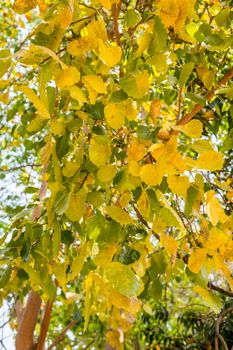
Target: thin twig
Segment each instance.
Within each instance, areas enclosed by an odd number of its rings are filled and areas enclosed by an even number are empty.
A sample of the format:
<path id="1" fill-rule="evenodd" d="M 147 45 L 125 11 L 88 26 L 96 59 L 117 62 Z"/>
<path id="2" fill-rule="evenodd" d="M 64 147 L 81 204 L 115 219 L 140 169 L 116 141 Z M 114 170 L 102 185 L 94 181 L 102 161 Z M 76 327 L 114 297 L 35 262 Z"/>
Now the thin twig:
<path id="1" fill-rule="evenodd" d="M 60 342 L 62 341 L 65 336 L 67 331 L 73 327 L 77 322 L 77 320 L 72 320 L 63 330 L 55 339 L 52 344 L 48 347 L 48 350 L 50 350 L 54 347 Z"/>
<path id="2" fill-rule="evenodd" d="M 0 172 L 9 172 L 18 170 L 29 167 L 32 168 L 37 167 L 41 167 L 41 164 L 27 164 L 23 165 L 17 166 L 11 168 L 3 169 L 5 168 L 0 168 Z"/>
<path id="3" fill-rule="evenodd" d="M 73 25 L 86 20 L 90 19 L 95 16 L 95 13 L 91 15 L 77 20 L 71 23 L 70 25 Z"/>
<path id="4" fill-rule="evenodd" d="M 214 285 L 210 282 L 208 284 L 208 288 L 212 289 L 213 290 L 217 291 L 223 294 L 233 298 L 233 292 L 225 290 L 219 287 Z"/>
<path id="5" fill-rule="evenodd" d="M 226 343 L 224 339 L 220 334 L 220 325 L 224 317 L 228 314 L 232 312 L 233 312 L 233 306 L 230 307 L 221 311 L 218 318 L 216 322 L 215 333 L 215 350 L 219 350 L 219 340 L 220 340 L 224 349 L 224 350 L 228 350 L 227 344 Z"/>
<path id="6" fill-rule="evenodd" d="M 233 76 L 233 68 L 229 70 L 218 83 L 215 89 L 207 93 L 206 98 L 207 101 L 211 100 L 214 96 L 214 94 L 217 90 L 220 87 L 226 84 Z M 201 111 L 204 107 L 203 105 L 197 104 L 196 104 L 192 111 L 184 116 L 184 117 L 177 121 L 177 125 L 184 125 L 193 119 L 197 113 Z"/>
<path id="7" fill-rule="evenodd" d="M 182 100 L 182 88 L 180 88 L 178 94 L 178 108 L 177 117 L 177 121 L 179 121 L 181 112 Z"/>

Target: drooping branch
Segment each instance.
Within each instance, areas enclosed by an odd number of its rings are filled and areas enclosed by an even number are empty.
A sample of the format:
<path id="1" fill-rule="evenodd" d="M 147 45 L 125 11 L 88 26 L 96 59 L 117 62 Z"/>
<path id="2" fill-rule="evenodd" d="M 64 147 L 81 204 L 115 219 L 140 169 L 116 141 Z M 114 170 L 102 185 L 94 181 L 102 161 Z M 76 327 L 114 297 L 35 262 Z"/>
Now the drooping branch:
<path id="1" fill-rule="evenodd" d="M 16 339 L 16 350 L 30 350 L 33 348 L 34 344 L 33 336 L 41 304 L 41 299 L 39 295 L 32 290 L 29 294 L 27 300 L 26 305 L 22 311 L 22 316 L 21 314 Z"/>
<path id="2" fill-rule="evenodd" d="M 228 350 L 227 344 L 226 343 L 223 337 L 221 336 L 220 331 L 220 325 L 224 317 L 228 314 L 233 312 L 233 306 L 230 307 L 226 309 L 221 311 L 218 318 L 216 322 L 215 333 L 215 350 L 219 350 L 219 340 L 220 340 L 224 349 L 224 350 Z"/>
<path id="3" fill-rule="evenodd" d="M 224 86 L 233 76 L 233 68 L 229 70 L 218 83 L 215 89 L 209 92 L 208 93 L 206 96 L 206 100 L 209 101 L 213 98 L 215 93 L 219 87 Z M 191 112 L 187 114 L 179 120 L 177 121 L 177 125 L 184 125 L 193 119 L 197 113 L 201 111 L 204 107 L 203 105 L 198 104 L 197 103 Z"/>
<path id="4" fill-rule="evenodd" d="M 72 320 L 62 331 L 55 339 L 52 344 L 48 347 L 48 350 L 50 350 L 54 348 L 57 344 L 63 340 L 65 336 L 67 331 L 73 327 L 77 322 L 77 320 Z"/>

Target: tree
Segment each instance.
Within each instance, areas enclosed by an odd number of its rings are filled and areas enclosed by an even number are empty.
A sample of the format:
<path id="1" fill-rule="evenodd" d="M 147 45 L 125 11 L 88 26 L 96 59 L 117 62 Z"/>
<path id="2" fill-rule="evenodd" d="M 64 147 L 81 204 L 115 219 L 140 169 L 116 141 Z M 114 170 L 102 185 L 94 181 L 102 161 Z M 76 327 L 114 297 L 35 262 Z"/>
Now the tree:
<path id="1" fill-rule="evenodd" d="M 109 349 L 140 348 L 140 341 L 132 330 L 144 329 L 146 337 L 149 333 L 143 320 L 134 328 L 143 310 L 153 315 L 153 308 L 159 308 L 158 320 L 166 320 L 166 315 L 159 306 L 162 301 L 173 295 L 180 285 L 187 287 L 189 295 L 200 303 L 201 298 L 216 314 L 214 318 L 215 350 L 232 345 L 227 338 L 228 330 L 223 328 L 224 322 L 233 309 L 231 305 L 223 306 L 225 296 L 232 297 L 233 280 L 232 275 L 233 248 L 232 233 L 232 211 L 233 191 L 230 177 L 232 154 L 232 121 L 233 117 L 231 80 L 233 76 L 232 61 L 232 1 L 158 0 L 152 1 L 95 0 L 79 2 L 72 0 L 16 0 L 11 9 L 11 2 L 6 0 L 1 10 L 7 20 L 3 32 L 7 40 L 0 52 L 0 81 L 3 121 L 1 180 L 6 182 L 15 179 L 24 191 L 25 199 L 9 195 L 2 211 L 10 220 L 3 219 L 2 254 L 1 299 L 13 301 L 12 325 L 17 329 L 16 350 L 49 349 L 70 344 L 75 348 L 84 348 L 85 342 L 71 336 L 65 341 L 66 332 L 76 326 L 84 338 L 90 332 L 85 347 L 103 348 L 105 340 Z M 164 338 L 158 337 L 146 344 L 167 349 Z M 25 29 L 17 30 L 18 26 L 29 28 L 29 33 L 21 39 Z M 181 347 L 174 338 L 170 344 Z M 185 324 L 189 316 L 180 315 Z M 7 23 L 15 23 L 10 29 Z"/>

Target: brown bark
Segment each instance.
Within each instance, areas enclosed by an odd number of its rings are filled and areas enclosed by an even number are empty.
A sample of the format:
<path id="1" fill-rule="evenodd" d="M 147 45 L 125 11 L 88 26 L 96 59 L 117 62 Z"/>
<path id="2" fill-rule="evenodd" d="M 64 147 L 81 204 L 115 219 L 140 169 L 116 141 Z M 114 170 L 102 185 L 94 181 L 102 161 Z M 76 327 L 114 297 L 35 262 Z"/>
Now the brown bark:
<path id="1" fill-rule="evenodd" d="M 206 96 L 206 100 L 209 101 L 214 97 L 214 94 L 218 88 L 225 85 L 233 76 L 233 68 L 229 70 L 218 83 L 216 88 L 212 91 L 209 92 Z M 184 117 L 177 121 L 177 125 L 184 125 L 193 119 L 196 114 L 204 108 L 204 106 L 199 104 L 196 104 L 192 111 L 184 116 Z"/>
<path id="2" fill-rule="evenodd" d="M 28 298 L 25 306 L 22 311 L 22 315 L 20 315 L 20 319 L 16 339 L 16 350 L 32 350 L 34 346 L 34 341 L 33 336 L 35 328 L 37 322 L 37 318 L 40 310 L 41 303 L 41 299 L 39 295 L 33 291 L 31 291 L 28 296 Z"/>
<path id="3" fill-rule="evenodd" d="M 54 302 L 49 300 L 46 304 L 44 311 L 44 314 L 41 323 L 40 333 L 37 345 L 36 350 L 43 350 L 49 326 L 51 317 L 53 303 Z"/>
<path id="4" fill-rule="evenodd" d="M 18 324 L 19 322 L 18 329 L 16 339 L 16 350 L 31 350 L 35 347 L 34 338 L 34 332 L 36 325 L 41 305 L 41 297 L 33 290 L 29 292 L 26 304 L 18 316 Z M 42 181 L 40 190 L 39 195 L 40 202 L 46 195 L 47 185 L 46 181 Z M 32 215 L 32 220 L 35 221 L 40 217 L 41 211 L 41 202 L 34 209 Z M 46 172 L 47 165 L 44 165 L 43 172 Z"/>

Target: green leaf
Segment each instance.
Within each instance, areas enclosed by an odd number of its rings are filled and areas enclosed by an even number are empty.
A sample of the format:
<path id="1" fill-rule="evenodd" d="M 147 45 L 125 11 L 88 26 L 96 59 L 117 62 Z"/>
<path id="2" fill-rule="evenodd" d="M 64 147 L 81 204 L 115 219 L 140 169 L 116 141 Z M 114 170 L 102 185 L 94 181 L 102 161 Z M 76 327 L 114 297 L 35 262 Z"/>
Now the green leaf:
<path id="1" fill-rule="evenodd" d="M 119 207 L 115 206 L 111 205 L 113 206 L 110 206 L 106 207 L 106 211 L 107 213 L 110 217 L 118 222 L 123 225 L 124 224 L 133 224 L 134 222 L 131 216 L 125 211 Z"/>
<path id="2" fill-rule="evenodd" d="M 0 51 L 0 78 L 7 72 L 11 64 L 11 53 L 9 49 L 3 49 L 1 50 Z"/>
<path id="3" fill-rule="evenodd" d="M 71 193 L 64 193 L 58 192 L 57 196 L 56 197 L 55 206 L 54 206 L 56 214 L 59 215 L 59 216 L 64 214 L 68 208 L 70 199 Z"/>
<path id="4" fill-rule="evenodd" d="M 125 19 L 124 17 L 126 27 L 131 28 L 135 27 L 137 23 L 138 24 L 142 18 L 140 14 L 140 13 L 133 9 L 129 9 L 129 11 L 128 9 L 125 15 Z"/>
<path id="5" fill-rule="evenodd" d="M 206 102 L 206 100 L 202 95 L 193 93 L 192 92 L 188 92 L 187 94 L 186 92 L 186 97 L 195 102 L 196 103 L 197 103 L 204 106 Z"/>
<path id="6" fill-rule="evenodd" d="M 41 118 L 46 119 L 50 119 L 50 115 L 48 110 L 47 109 L 47 108 L 42 101 L 35 93 L 32 89 L 26 86 L 21 86 L 17 87 L 16 85 L 16 90 L 22 91 L 27 97 L 34 105 L 38 112 Z"/>
<path id="7" fill-rule="evenodd" d="M 150 55 L 154 55 L 157 52 L 165 51 L 167 47 L 167 32 L 159 16 L 155 16 L 154 22 L 153 33 L 153 39 L 149 47 L 148 52 Z"/>
<path id="8" fill-rule="evenodd" d="M 4 272 L 2 274 L 0 278 L 0 289 L 5 287 L 5 286 L 8 282 L 9 281 L 11 276 L 12 266 L 10 265 L 8 265 Z"/>
<path id="9" fill-rule="evenodd" d="M 191 185 L 187 192 L 187 195 L 185 203 L 185 207 L 184 212 L 186 216 L 188 216 L 190 215 L 194 204 L 197 198 L 198 193 L 198 189 L 197 189 L 192 186 Z"/>
<path id="10" fill-rule="evenodd" d="M 108 264 L 108 266 L 103 269 L 103 274 L 104 276 L 114 289 L 118 291 L 120 293 L 128 297 L 131 297 L 139 295 L 143 290 L 144 289 L 144 285 L 141 279 L 135 275 L 135 274 L 131 269 L 131 268 L 127 266 L 117 262 L 112 262 Z"/>
<path id="11" fill-rule="evenodd" d="M 188 79 L 194 68 L 195 64 L 192 62 L 188 62 L 190 63 L 186 63 L 182 68 L 180 75 L 179 82 L 179 86 L 181 87 L 185 86 L 186 83 Z"/>

